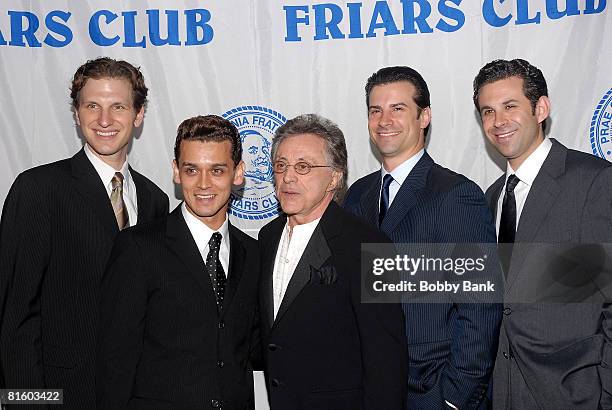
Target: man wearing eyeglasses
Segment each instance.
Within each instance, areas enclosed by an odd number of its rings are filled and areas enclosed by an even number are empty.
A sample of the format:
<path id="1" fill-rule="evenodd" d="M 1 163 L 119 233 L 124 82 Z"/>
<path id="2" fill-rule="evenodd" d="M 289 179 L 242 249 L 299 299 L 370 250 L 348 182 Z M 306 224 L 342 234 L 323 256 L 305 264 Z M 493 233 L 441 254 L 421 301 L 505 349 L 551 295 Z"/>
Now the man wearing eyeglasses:
<path id="1" fill-rule="evenodd" d="M 343 133 L 333 122 L 311 113 L 291 119 L 278 129 L 273 140 L 272 155 L 276 194 L 284 214 L 261 229 L 259 235 L 262 269 L 260 292 L 262 345 L 264 349 L 265 370 L 271 409 L 373 409 L 399 410 L 404 408 L 406 377 L 406 364 L 403 313 L 398 304 L 362 304 L 360 298 L 360 244 L 389 242 L 386 237 L 339 207 L 333 200 L 345 183 L 347 170 L 347 155 Z"/>

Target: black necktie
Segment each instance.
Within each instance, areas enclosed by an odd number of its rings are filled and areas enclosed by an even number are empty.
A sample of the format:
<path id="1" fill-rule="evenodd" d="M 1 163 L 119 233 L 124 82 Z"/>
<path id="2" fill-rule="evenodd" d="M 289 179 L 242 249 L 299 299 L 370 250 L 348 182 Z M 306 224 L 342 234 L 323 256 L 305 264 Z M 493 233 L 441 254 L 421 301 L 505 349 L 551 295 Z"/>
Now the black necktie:
<path id="1" fill-rule="evenodd" d="M 217 302 L 217 305 L 219 309 L 223 306 L 224 293 L 226 281 L 226 277 L 222 266 L 219 259 L 219 253 L 222 236 L 219 232 L 214 232 L 209 242 L 209 252 L 206 261 L 206 269 L 211 279 Z"/>
<path id="2" fill-rule="evenodd" d="M 394 180 L 391 174 L 386 174 L 383 178 L 380 200 L 379 217 L 379 225 L 381 225 L 389 206 L 389 189 L 390 185 Z"/>
<path id="3" fill-rule="evenodd" d="M 508 177 L 502 204 L 502 211 L 500 221 L 498 239 L 498 243 L 513 244 L 515 240 L 516 224 L 516 204 L 514 190 L 520 179 L 513 174 Z M 507 245 L 500 249 L 500 259 L 505 273 L 507 274 L 512 252 L 512 245 Z"/>

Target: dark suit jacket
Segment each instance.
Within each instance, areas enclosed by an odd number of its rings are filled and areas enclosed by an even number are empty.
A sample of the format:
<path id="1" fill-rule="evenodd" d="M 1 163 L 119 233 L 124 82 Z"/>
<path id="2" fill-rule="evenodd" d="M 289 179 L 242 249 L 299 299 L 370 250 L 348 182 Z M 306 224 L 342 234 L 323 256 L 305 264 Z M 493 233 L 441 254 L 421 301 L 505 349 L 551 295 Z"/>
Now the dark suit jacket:
<path id="1" fill-rule="evenodd" d="M 259 262 L 256 241 L 229 224 L 230 246 L 229 272 L 222 313 L 218 314 L 214 292 L 201 255 L 178 206 L 166 219 L 122 231 L 112 252 L 102 285 L 98 369 L 99 410 L 130 409 L 174 409 L 178 410 L 212 408 L 237 409 L 254 409 L 252 361 L 260 361 L 257 296 L 259 275 Z"/>
<path id="2" fill-rule="evenodd" d="M 31 169 L 19 175 L 8 194 L 2 214 L 0 256 L 0 296 L 5 295 L 5 300 L 0 300 L 0 307 L 4 307 L 1 324 L 0 343 L 2 370 L 7 386 L 13 388 L 64 388 L 64 409 L 90 409 L 95 407 L 94 369 L 99 285 L 118 227 L 106 190 L 92 164 L 82 150 L 71 158 Z M 138 224 L 168 214 L 168 198 L 157 186 L 140 174 L 130 169 L 137 190 L 138 212 Z M 36 409 L 45 408 L 35 404 Z"/>
<path id="3" fill-rule="evenodd" d="M 530 190 L 520 217 L 505 292 L 506 299 L 497 360 L 493 380 L 494 408 L 505 409 L 608 409 L 612 407 L 612 308 L 603 295 L 596 295 L 588 303 L 556 304 L 536 303 L 519 303 L 532 293 L 538 272 L 531 267 L 541 262 L 544 249 L 537 244 L 612 243 L 612 164 L 595 156 L 568 149 L 552 138 L 553 145 Z M 502 175 L 487 191 L 487 197 L 494 214 L 505 181 Z M 609 246 L 607 252 L 610 259 Z"/>
<path id="4" fill-rule="evenodd" d="M 444 399 L 463 409 L 477 408 L 482 405 L 493 366 L 501 317 L 501 306 L 488 304 L 443 303 L 428 304 L 403 304 L 406 321 L 406 335 L 408 343 L 408 408 L 423 409 L 445 408 Z M 380 229 L 396 243 L 495 243 L 495 230 L 483 193 L 477 185 L 468 179 L 434 163 L 428 154 L 424 153 L 402 185 L 387 212 Z M 374 226 L 378 225 L 379 198 L 382 178 L 379 170 L 356 181 L 350 188 L 345 201 L 345 208 L 363 218 Z"/>
<path id="5" fill-rule="evenodd" d="M 262 261 L 262 276 L 260 297 L 262 308 L 262 330 L 267 384 L 271 410 L 337 410 L 341 409 L 396 410 L 403 409 L 406 367 L 403 316 L 399 304 L 365 304 L 360 302 L 360 243 L 389 242 L 380 232 L 370 228 L 332 202 L 323 215 L 306 248 L 290 281 L 275 321 L 273 317 L 273 274 L 274 262 L 281 235 L 287 220 L 286 216 L 280 216 L 260 230 L 259 239 Z"/>

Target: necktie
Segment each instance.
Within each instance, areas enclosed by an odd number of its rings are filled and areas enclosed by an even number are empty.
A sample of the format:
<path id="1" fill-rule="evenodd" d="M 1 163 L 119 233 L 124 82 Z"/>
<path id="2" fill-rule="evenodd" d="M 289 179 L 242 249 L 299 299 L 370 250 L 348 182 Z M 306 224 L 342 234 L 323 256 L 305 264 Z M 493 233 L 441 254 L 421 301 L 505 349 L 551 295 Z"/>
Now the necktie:
<path id="1" fill-rule="evenodd" d="M 393 178 L 391 174 L 386 174 L 383 178 L 380 200 L 379 215 L 379 225 L 381 225 L 389 206 L 389 189 L 390 185 L 393 181 Z"/>
<path id="2" fill-rule="evenodd" d="M 113 209 L 117 222 L 118 226 L 120 230 L 128 226 L 129 226 L 129 216 L 123 200 L 123 184 L 124 178 L 121 172 L 116 172 L 111 181 L 111 185 L 112 189 L 110 198 Z"/>
<path id="3" fill-rule="evenodd" d="M 219 232 L 214 232 L 209 242 L 209 252 L 206 261 L 206 269 L 210 277 L 216 297 L 218 309 L 221 309 L 223 305 L 224 294 L 226 282 L 226 277 L 222 266 L 219 259 L 219 253 L 222 236 Z"/>
<path id="4" fill-rule="evenodd" d="M 516 204 L 514 190 L 520 179 L 513 174 L 508 177 L 502 204 L 502 211 L 500 221 L 498 239 L 498 243 L 513 244 L 515 240 L 516 224 Z M 512 253 L 512 245 L 508 245 L 500 249 L 499 256 L 505 273 L 507 274 L 510 262 L 510 258 Z"/>

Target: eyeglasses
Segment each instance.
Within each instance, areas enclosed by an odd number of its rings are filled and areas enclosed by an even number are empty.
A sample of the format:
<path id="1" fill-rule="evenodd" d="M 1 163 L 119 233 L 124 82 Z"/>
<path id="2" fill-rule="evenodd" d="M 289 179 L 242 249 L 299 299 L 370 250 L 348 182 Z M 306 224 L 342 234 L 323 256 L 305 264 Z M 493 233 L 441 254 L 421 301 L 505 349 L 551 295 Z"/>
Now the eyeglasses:
<path id="1" fill-rule="evenodd" d="M 273 163 L 273 171 L 278 174 L 285 173 L 289 167 L 293 167 L 296 173 L 300 175 L 305 175 L 309 173 L 314 168 L 319 168 L 326 167 L 333 168 L 332 166 L 322 165 L 312 165 L 306 162 L 301 161 L 296 163 L 292 165 L 282 161 L 277 161 Z"/>

